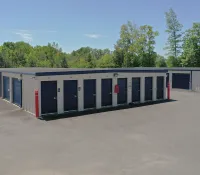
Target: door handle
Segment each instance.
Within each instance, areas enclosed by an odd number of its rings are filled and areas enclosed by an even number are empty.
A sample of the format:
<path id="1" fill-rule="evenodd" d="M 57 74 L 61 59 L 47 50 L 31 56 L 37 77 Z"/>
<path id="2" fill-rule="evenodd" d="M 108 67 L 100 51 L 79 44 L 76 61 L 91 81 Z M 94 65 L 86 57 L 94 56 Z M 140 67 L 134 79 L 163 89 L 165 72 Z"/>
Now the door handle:
<path id="1" fill-rule="evenodd" d="M 54 97 L 54 100 L 58 99 L 56 98 L 58 97 Z"/>
<path id="2" fill-rule="evenodd" d="M 77 98 L 77 95 L 74 95 L 75 98 Z"/>
<path id="3" fill-rule="evenodd" d="M 109 95 L 112 95 L 112 92 L 110 92 Z"/>
<path id="4" fill-rule="evenodd" d="M 93 94 L 93 96 L 96 96 L 96 94 Z"/>

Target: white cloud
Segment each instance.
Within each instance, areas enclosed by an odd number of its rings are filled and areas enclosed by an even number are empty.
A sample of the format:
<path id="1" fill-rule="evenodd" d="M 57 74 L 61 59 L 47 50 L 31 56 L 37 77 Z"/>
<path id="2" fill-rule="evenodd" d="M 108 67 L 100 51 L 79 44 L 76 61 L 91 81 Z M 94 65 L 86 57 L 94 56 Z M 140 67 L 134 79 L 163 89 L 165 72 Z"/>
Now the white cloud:
<path id="1" fill-rule="evenodd" d="M 97 39 L 104 36 L 97 34 L 86 34 L 84 35 L 90 38 Z"/>
<path id="2" fill-rule="evenodd" d="M 55 30 L 26 30 L 28 31 L 36 33 L 57 33 L 57 31 Z M 24 31 L 26 31 L 25 29 Z"/>
<path id="3" fill-rule="evenodd" d="M 20 30 L 19 32 L 15 32 L 15 34 L 20 36 L 22 39 L 23 40 L 26 42 L 31 42 L 33 39 L 33 37 L 31 33 L 27 30 Z"/>
<path id="4" fill-rule="evenodd" d="M 32 42 L 33 40 L 33 35 L 42 34 L 47 33 L 45 34 L 50 33 L 57 33 L 57 31 L 55 30 L 35 30 L 19 29 L 15 29 L 11 30 L 12 33 L 21 37 L 22 40 L 26 42 Z"/>
<path id="5" fill-rule="evenodd" d="M 57 33 L 57 31 L 53 30 L 48 30 L 43 32 L 52 33 Z"/>

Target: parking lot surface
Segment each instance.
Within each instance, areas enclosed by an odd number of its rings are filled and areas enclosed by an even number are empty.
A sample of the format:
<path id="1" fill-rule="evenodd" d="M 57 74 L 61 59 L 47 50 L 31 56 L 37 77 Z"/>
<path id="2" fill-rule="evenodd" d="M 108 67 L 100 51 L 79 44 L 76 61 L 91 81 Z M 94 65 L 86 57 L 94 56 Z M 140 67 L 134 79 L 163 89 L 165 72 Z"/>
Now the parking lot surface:
<path id="1" fill-rule="evenodd" d="M 153 105 L 94 114 L 77 117 L 48 121 L 37 120 L 31 115 L 1 100 L 0 101 L 0 175 L 177 175 L 200 174 L 200 116 L 199 111 L 200 97 L 200 93 L 181 91 L 173 91 L 171 95 L 175 101 Z"/>

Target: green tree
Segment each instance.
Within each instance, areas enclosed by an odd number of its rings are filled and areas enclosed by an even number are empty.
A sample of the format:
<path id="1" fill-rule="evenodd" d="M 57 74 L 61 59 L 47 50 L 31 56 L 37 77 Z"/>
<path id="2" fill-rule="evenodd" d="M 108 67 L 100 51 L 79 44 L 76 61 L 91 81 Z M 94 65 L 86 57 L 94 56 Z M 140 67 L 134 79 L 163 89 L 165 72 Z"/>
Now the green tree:
<path id="1" fill-rule="evenodd" d="M 152 27 L 147 25 L 141 26 L 139 28 L 134 24 L 132 24 L 129 20 L 127 24 L 122 25 L 120 33 L 120 38 L 117 42 L 115 46 L 114 56 L 114 60 L 117 67 L 136 67 L 141 66 L 150 67 L 155 66 L 155 64 L 156 54 L 154 50 L 155 46 L 155 37 L 159 35 L 157 31 L 153 31 Z"/>
<path id="2" fill-rule="evenodd" d="M 156 52 L 154 51 L 155 47 L 155 37 L 159 35 L 160 34 L 156 31 L 153 31 L 153 27 L 151 26 L 145 25 L 140 27 L 140 33 L 139 42 L 141 50 L 140 52 L 141 58 L 141 66 L 146 67 L 153 67 L 155 66 L 156 56 Z"/>
<path id="3" fill-rule="evenodd" d="M 193 23 L 193 24 L 192 28 L 186 31 L 185 36 L 183 40 L 183 53 L 181 59 L 182 65 L 186 67 L 200 67 L 200 23 Z"/>
<path id="4" fill-rule="evenodd" d="M 86 59 L 87 64 L 87 68 L 92 68 L 96 67 L 96 61 L 92 56 L 90 53 Z"/>
<path id="5" fill-rule="evenodd" d="M 157 54 L 156 61 L 156 67 L 167 67 L 167 64 L 165 59 L 164 56 L 158 55 Z"/>
<path id="6" fill-rule="evenodd" d="M 169 56 L 166 61 L 167 65 L 167 67 L 181 67 L 180 61 L 179 58 L 175 58 L 174 56 Z"/>
<path id="7" fill-rule="evenodd" d="M 103 56 L 97 61 L 97 67 L 102 68 L 114 68 L 115 66 L 114 62 L 113 57 L 111 54 L 107 54 Z"/>
<path id="8" fill-rule="evenodd" d="M 60 58 L 60 64 L 61 66 L 60 67 L 64 68 L 68 68 L 68 63 L 67 58 L 68 60 L 68 55 L 65 53 L 61 53 Z"/>
<path id="9" fill-rule="evenodd" d="M 117 66 L 118 68 L 123 66 L 124 58 L 124 53 L 123 49 L 119 48 L 121 47 L 115 46 L 115 49 L 113 53 L 113 60 L 116 68 Z"/>
<path id="10" fill-rule="evenodd" d="M 168 34 L 168 38 L 167 43 L 165 48 L 167 51 L 167 55 L 172 56 L 176 59 L 177 59 L 181 52 L 181 48 L 182 34 L 182 24 L 178 21 L 177 16 L 173 9 L 171 7 L 168 12 L 165 13 L 166 20 L 166 24 L 167 28 L 166 31 Z"/>

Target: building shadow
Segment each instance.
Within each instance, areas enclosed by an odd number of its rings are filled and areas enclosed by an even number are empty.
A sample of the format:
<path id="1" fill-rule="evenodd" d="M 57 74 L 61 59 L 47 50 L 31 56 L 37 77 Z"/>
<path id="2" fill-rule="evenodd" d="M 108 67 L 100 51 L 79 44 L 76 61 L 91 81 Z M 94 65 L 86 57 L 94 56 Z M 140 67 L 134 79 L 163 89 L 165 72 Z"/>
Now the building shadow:
<path id="1" fill-rule="evenodd" d="M 126 109 L 135 108 L 145 106 L 153 105 L 157 104 L 168 103 L 178 101 L 176 100 L 173 99 L 169 100 L 164 100 L 151 102 L 141 103 L 135 104 L 137 103 L 131 103 L 127 105 L 122 105 L 114 107 L 107 107 L 99 109 L 95 109 L 82 111 L 73 112 L 69 112 L 61 114 L 53 115 L 46 115 L 39 118 L 39 119 L 43 120 L 48 121 L 56 120 L 66 118 L 78 117 L 91 114 L 101 113 L 105 112 L 121 110 Z"/>

